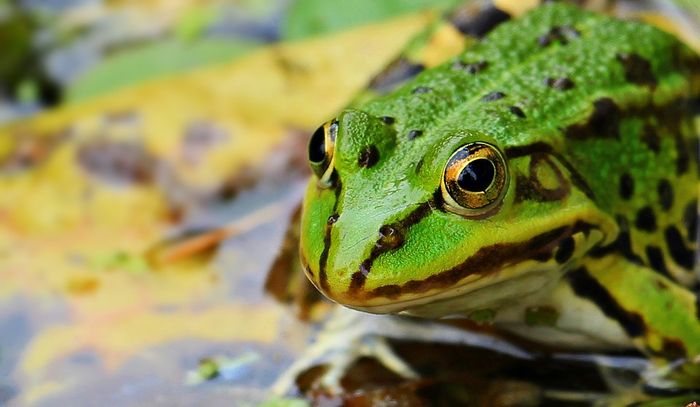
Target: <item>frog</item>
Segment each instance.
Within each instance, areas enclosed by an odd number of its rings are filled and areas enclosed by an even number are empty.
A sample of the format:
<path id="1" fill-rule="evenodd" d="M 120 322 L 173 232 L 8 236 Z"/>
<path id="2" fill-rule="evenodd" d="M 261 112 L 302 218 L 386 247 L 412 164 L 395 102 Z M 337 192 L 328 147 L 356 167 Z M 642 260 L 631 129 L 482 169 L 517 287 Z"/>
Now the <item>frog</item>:
<path id="1" fill-rule="evenodd" d="M 307 148 L 312 173 L 301 208 L 299 253 L 306 278 L 328 299 L 349 308 L 372 314 L 405 315 L 429 319 L 462 318 L 486 324 L 546 346 L 584 350 L 635 349 L 663 366 L 675 366 L 674 387 L 700 389 L 700 273 L 697 268 L 698 164 L 698 131 L 695 124 L 700 96 L 700 57 L 676 37 L 644 23 L 619 19 L 558 2 L 546 2 L 514 20 L 491 10 L 491 26 L 472 32 L 478 39 L 460 53 L 431 68 L 404 63 L 402 81 L 384 80 L 314 132 Z"/>

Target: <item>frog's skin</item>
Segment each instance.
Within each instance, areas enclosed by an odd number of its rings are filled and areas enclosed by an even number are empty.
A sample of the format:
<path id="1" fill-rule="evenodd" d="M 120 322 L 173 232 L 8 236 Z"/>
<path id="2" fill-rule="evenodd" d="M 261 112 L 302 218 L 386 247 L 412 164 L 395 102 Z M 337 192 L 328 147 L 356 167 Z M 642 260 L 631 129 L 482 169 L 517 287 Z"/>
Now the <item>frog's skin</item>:
<path id="1" fill-rule="evenodd" d="M 644 353 L 669 359 L 690 358 L 700 355 L 700 304 L 695 266 L 698 181 L 697 142 L 692 109 L 700 95 L 700 58 L 674 37 L 646 24 L 619 20 L 558 3 L 542 5 L 518 19 L 500 24 L 455 59 L 422 72 L 391 93 L 354 105 L 320 128 L 311 140 L 310 157 L 315 174 L 307 189 L 301 220 L 301 257 L 308 277 L 326 297 L 352 308 L 373 313 L 399 313 L 434 318 L 458 316 L 492 323 L 546 344 L 596 348 L 636 347 Z M 474 182 L 462 185 L 481 192 L 468 193 L 455 181 L 466 164 L 482 171 Z M 470 154 L 453 155 L 464 147 Z"/>

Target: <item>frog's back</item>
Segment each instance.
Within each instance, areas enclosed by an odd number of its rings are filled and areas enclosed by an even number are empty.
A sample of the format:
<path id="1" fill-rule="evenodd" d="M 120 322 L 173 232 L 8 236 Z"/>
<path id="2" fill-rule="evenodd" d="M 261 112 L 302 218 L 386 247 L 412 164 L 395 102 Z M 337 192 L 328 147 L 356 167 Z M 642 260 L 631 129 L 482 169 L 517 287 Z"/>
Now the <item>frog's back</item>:
<path id="1" fill-rule="evenodd" d="M 620 232 L 615 241 L 592 253 L 595 257 L 615 252 L 633 262 L 646 265 L 689 288 L 697 285 L 698 274 L 693 272 L 696 248 L 698 147 L 693 115 L 700 99 L 700 58 L 676 38 L 649 25 L 619 20 L 560 4 L 548 4 L 517 20 L 497 28 L 483 40 L 451 62 L 420 76 L 399 91 L 367 105 L 366 110 L 375 115 L 394 117 L 397 134 L 397 152 L 408 162 L 420 161 L 425 154 L 423 146 L 439 144 L 466 127 L 491 136 L 503 147 L 508 159 L 554 155 L 570 174 L 569 180 L 601 209 L 616 220 Z M 531 174 L 521 173 L 514 175 L 518 184 L 516 202 L 557 199 L 524 186 Z M 419 144 L 410 138 L 410 134 L 421 134 Z"/>

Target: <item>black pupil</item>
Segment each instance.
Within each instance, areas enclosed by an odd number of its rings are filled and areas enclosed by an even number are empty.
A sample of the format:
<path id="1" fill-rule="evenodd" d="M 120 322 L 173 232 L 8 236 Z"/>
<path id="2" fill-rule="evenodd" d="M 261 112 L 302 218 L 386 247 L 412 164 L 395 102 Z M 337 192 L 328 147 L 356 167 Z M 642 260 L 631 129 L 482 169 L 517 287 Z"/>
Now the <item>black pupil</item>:
<path id="1" fill-rule="evenodd" d="M 326 158 L 325 141 L 325 134 L 323 126 L 321 126 L 313 134 L 309 143 L 309 158 L 311 162 L 315 163 L 319 163 L 323 162 Z"/>
<path id="2" fill-rule="evenodd" d="M 471 192 L 483 192 L 490 186 L 494 179 L 495 175 L 495 168 L 492 162 L 487 159 L 478 159 L 471 162 L 463 169 L 459 175 L 457 182 L 460 187 Z"/>

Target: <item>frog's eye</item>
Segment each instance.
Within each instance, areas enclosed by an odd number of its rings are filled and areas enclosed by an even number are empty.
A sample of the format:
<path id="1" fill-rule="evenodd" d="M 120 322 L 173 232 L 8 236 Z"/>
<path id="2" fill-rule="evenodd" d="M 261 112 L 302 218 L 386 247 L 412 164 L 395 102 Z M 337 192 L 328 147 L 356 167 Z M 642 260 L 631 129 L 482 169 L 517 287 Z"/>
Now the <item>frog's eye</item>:
<path id="1" fill-rule="evenodd" d="M 338 123 L 336 119 L 322 124 L 313 134 L 310 140 L 308 148 L 309 158 L 310 165 L 313 171 L 322 183 L 327 183 L 330 179 L 332 173 L 334 148 L 338 127 Z"/>
<path id="2" fill-rule="evenodd" d="M 481 142 L 475 142 L 463 146 L 453 153 L 446 165 L 441 183 L 442 195 L 447 210 L 465 216 L 480 216 L 497 206 L 503 198 L 508 180 L 505 160 L 497 148 L 489 144 Z"/>

